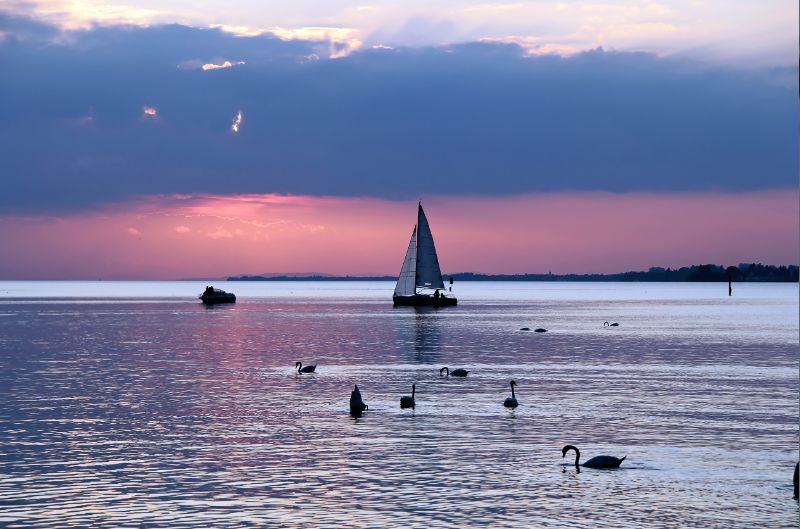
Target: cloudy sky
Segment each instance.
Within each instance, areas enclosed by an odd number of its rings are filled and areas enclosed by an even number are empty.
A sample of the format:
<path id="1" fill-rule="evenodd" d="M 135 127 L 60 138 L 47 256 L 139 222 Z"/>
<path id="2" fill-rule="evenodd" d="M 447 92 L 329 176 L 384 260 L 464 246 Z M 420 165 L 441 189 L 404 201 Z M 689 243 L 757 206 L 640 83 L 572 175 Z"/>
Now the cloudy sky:
<path id="1" fill-rule="evenodd" d="M 0 218 L 4 239 L 0 278 L 178 278 L 266 272 L 397 274 L 413 223 L 417 199 L 426 205 L 445 271 L 518 272 L 607 272 L 708 262 L 731 264 L 751 260 L 786 265 L 798 262 L 797 1 L 564 2 L 337 2 L 313 0 L 290 2 L 143 0 L 121 3 L 47 1 L 0 3 Z"/>

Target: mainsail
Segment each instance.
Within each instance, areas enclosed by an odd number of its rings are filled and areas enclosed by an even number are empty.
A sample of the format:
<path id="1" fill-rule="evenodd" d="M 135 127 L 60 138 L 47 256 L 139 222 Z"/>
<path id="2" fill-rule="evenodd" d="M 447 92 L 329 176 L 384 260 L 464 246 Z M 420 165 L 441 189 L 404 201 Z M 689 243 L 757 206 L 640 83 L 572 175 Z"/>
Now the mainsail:
<path id="1" fill-rule="evenodd" d="M 417 228 L 415 227 L 412 233 L 409 245 L 405 257 L 394 293 L 395 296 L 411 296 L 415 294 L 416 271 L 417 259 Z"/>
<path id="2" fill-rule="evenodd" d="M 420 203 L 418 210 L 418 229 L 417 246 L 416 269 L 416 279 L 415 283 L 416 287 L 435 289 L 443 289 L 444 285 L 431 231 L 427 219 Z"/>

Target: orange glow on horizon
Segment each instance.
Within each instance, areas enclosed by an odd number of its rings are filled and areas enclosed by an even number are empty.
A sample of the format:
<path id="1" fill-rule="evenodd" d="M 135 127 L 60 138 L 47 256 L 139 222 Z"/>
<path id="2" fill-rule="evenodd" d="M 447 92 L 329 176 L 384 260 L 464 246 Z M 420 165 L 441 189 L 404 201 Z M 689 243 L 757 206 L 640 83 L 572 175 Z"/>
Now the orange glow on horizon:
<path id="1" fill-rule="evenodd" d="M 109 205 L 103 212 L 81 213 L 59 217 L 0 217 L 0 227 L 6 235 L 7 258 L 0 262 L 0 277 L 5 278 L 99 278 L 164 279 L 286 272 L 362 275 L 394 275 L 398 272 L 415 218 L 416 201 L 390 201 L 382 199 L 243 194 L 151 196 L 136 202 Z M 699 263 L 734 264 L 756 261 L 773 264 L 790 264 L 798 262 L 798 194 L 797 190 L 730 194 L 554 193 L 504 197 L 451 197 L 422 200 L 432 226 L 443 272 L 536 273 L 551 271 L 558 273 L 617 272 L 659 266 L 676 267 Z"/>

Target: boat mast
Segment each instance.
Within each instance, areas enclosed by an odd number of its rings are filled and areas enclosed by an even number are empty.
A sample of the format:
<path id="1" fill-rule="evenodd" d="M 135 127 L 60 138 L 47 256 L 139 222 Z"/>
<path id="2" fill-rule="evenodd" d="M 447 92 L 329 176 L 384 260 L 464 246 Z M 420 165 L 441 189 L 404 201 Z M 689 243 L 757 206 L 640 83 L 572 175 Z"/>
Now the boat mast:
<path id="1" fill-rule="evenodd" d="M 416 296 L 417 290 L 417 278 L 419 274 L 419 240 L 420 220 L 422 209 L 421 204 L 421 200 L 418 203 L 418 220 L 415 229 L 418 235 L 414 245 L 416 246 L 415 253 L 415 262 L 414 285 L 414 291 Z"/>

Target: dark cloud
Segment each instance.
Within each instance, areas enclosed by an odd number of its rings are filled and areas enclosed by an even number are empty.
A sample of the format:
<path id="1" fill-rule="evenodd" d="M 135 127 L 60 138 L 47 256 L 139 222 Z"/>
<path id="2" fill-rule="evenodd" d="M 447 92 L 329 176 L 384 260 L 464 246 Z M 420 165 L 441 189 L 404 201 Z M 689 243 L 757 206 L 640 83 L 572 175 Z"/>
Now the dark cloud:
<path id="1" fill-rule="evenodd" d="M 142 194 L 267 192 L 409 198 L 442 194 L 507 194 L 542 190 L 685 191 L 716 189 L 729 191 L 797 186 L 797 91 L 766 72 L 720 70 L 644 54 L 592 51 L 572 57 L 526 57 L 517 46 L 477 43 L 437 48 L 362 51 L 338 60 L 308 60 L 330 49 L 328 43 L 285 41 L 269 37 L 238 37 L 220 31 L 171 25 L 147 28 L 105 27 L 64 35 L 47 26 L 20 18 L 0 17 L 0 30 L 8 34 L 0 43 L 0 208 L 6 211 L 80 207 Z M 197 65 L 226 60 L 247 64 L 203 73 Z M 245 115 L 240 134 L 231 134 L 229 126 L 240 108 Z M 156 107 L 157 119 L 143 119 L 143 105 Z"/>

